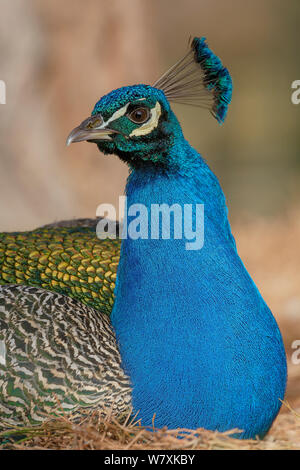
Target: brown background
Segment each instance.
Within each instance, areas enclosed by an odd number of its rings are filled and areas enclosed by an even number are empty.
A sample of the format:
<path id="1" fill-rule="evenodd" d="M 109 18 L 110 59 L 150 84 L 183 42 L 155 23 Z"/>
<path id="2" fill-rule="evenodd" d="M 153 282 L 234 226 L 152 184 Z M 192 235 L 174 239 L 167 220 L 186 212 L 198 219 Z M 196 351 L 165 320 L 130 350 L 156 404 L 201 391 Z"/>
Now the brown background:
<path id="1" fill-rule="evenodd" d="M 78 0 L 15 0 L 11 2 L 0 0 L 0 78 L 7 84 L 7 105 L 0 105 L 0 230 L 22 230 L 63 218 L 95 215 L 97 205 L 102 202 L 116 202 L 124 187 L 128 169 L 113 156 L 101 156 L 95 146 L 84 143 L 65 148 L 65 139 L 71 129 L 89 115 L 96 101 L 113 88 L 138 82 L 151 83 L 184 53 L 190 35 L 206 36 L 210 45 L 232 72 L 234 83 L 233 100 L 226 123 L 222 128 L 206 111 L 182 106 L 174 107 L 188 139 L 204 156 L 217 174 L 226 193 L 231 216 L 243 214 L 262 214 L 266 216 L 283 212 L 298 201 L 299 167 L 299 126 L 300 108 L 291 103 L 291 82 L 300 78 L 299 55 L 299 29 L 300 1 L 254 0 L 250 1 L 228 0 L 164 0 L 90 0 L 85 2 Z"/>

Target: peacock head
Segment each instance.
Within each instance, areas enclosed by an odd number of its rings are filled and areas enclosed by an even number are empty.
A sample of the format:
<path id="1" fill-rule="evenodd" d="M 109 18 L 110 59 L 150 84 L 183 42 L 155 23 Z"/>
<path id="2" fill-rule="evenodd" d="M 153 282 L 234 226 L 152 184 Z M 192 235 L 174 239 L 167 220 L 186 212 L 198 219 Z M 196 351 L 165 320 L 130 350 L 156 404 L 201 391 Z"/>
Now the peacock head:
<path id="1" fill-rule="evenodd" d="M 194 38 L 186 55 L 165 73 L 153 86 L 147 85 L 140 85 L 128 86 L 117 89 L 102 97 L 96 104 L 90 116 L 70 133 L 67 140 L 68 145 L 73 142 L 86 141 L 96 143 L 98 147 L 103 153 L 116 154 L 123 160 L 133 167 L 139 166 L 146 161 L 157 164 L 166 165 L 168 161 L 167 157 L 175 141 L 183 138 L 181 127 L 170 106 L 169 101 L 199 106 L 209 109 L 220 124 L 224 121 L 228 105 L 231 101 L 232 83 L 228 70 L 223 66 L 220 60 L 208 47 L 204 38 Z"/>
<path id="2" fill-rule="evenodd" d="M 132 165 L 137 165 L 141 161 L 163 157 L 170 147 L 175 136 L 181 133 L 180 126 L 172 111 L 163 91 L 148 85 L 133 85 L 114 90 L 100 99 L 96 104 L 90 116 L 71 132 L 68 138 L 68 143 L 83 141 L 94 142 L 103 153 L 116 154 L 123 160 Z"/>

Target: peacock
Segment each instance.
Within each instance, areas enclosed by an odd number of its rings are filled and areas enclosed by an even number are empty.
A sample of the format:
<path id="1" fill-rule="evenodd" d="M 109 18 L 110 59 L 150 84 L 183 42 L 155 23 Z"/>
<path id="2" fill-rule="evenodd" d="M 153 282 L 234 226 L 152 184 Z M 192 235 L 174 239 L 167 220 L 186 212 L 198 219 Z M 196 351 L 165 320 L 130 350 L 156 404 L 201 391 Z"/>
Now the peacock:
<path id="1" fill-rule="evenodd" d="M 217 178 L 202 157 L 185 139 L 179 122 L 171 108 L 170 101 L 207 108 L 220 124 L 224 122 L 232 92 L 232 82 L 229 72 L 208 46 L 205 38 L 194 38 L 189 44 L 187 53 L 152 86 L 143 84 L 123 87 L 112 91 L 97 102 L 90 116 L 69 134 L 67 144 L 84 141 L 96 144 L 103 154 L 114 154 L 129 165 L 129 174 L 125 190 L 126 202 L 124 217 L 128 223 L 119 228 L 119 236 L 98 237 L 95 231 L 97 220 L 68 221 L 39 228 L 30 232 L 0 234 L 1 273 L 0 308 L 0 415 L 2 426 L 39 423 L 56 410 L 58 401 L 61 409 L 75 418 L 94 409 L 111 409 L 120 418 L 128 412 L 138 416 L 143 426 L 194 429 L 200 428 L 222 431 L 240 429 L 233 435 L 238 438 L 263 438 L 279 411 L 286 387 L 286 358 L 283 342 L 277 323 L 239 257 L 228 219 L 225 198 Z M 186 219 L 190 224 L 190 233 L 203 235 L 200 245 L 193 244 L 183 228 Z M 169 207 L 169 226 L 159 224 Z M 162 211 L 154 224 L 153 209 Z"/>

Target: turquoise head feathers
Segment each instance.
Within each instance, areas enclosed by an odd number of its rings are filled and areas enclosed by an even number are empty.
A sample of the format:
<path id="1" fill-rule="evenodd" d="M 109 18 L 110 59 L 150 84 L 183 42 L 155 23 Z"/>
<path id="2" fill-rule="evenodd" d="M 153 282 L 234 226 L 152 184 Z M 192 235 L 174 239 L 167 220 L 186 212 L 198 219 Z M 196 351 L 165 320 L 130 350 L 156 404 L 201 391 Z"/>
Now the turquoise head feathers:
<path id="1" fill-rule="evenodd" d="M 170 150 L 178 138 L 183 138 L 180 125 L 170 106 L 169 102 L 177 102 L 207 108 L 220 123 L 224 122 L 232 92 L 232 82 L 229 72 L 222 64 L 220 60 L 208 47 L 204 38 L 194 38 L 189 45 L 189 49 L 185 56 L 174 65 L 151 86 L 143 84 L 123 87 L 115 90 L 104 96 L 96 103 L 90 117 L 84 121 L 70 133 L 67 143 L 83 141 L 84 140 L 96 143 L 102 152 L 117 155 L 131 166 L 136 167 L 147 163 L 169 166 L 166 156 L 170 154 Z"/>
<path id="2" fill-rule="evenodd" d="M 227 68 L 223 66 L 221 61 L 208 47 L 205 41 L 205 38 L 194 38 L 192 45 L 195 60 L 200 66 L 203 71 L 204 75 L 203 83 L 207 90 L 211 91 L 213 96 L 213 103 L 212 112 L 220 124 L 224 122 L 227 113 L 228 105 L 230 104 L 232 96 L 232 80 Z"/>

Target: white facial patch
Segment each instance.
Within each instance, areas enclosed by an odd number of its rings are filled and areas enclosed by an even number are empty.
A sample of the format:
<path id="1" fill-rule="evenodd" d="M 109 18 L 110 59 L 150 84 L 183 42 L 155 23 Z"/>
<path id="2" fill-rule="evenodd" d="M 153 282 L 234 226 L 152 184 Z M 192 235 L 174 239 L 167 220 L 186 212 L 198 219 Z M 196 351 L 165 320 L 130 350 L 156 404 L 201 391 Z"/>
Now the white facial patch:
<path id="1" fill-rule="evenodd" d="M 104 121 L 98 129 L 101 129 L 106 128 L 109 123 L 115 120 L 116 120 L 124 115 L 126 115 L 125 114 L 130 103 L 127 103 L 127 104 L 119 109 L 106 121 Z"/>
<path id="2" fill-rule="evenodd" d="M 151 116 L 149 120 L 141 126 L 132 131 L 129 137 L 135 136 L 148 135 L 151 131 L 157 127 L 159 119 L 161 115 L 161 107 L 159 102 L 157 102 L 154 108 L 150 109 Z M 125 115 L 130 102 L 125 105 L 116 111 L 108 120 L 103 122 L 99 128 L 99 129 L 106 128 L 110 122 L 114 121 L 121 117 Z M 146 98 L 142 98 L 137 101 L 142 101 Z"/>
<path id="3" fill-rule="evenodd" d="M 146 135 L 150 133 L 154 129 L 157 127 L 159 119 L 161 115 L 161 107 L 159 102 L 157 102 L 154 108 L 151 109 L 151 116 L 149 120 L 144 124 L 141 126 L 135 129 L 130 133 L 129 137 L 136 136 Z"/>

